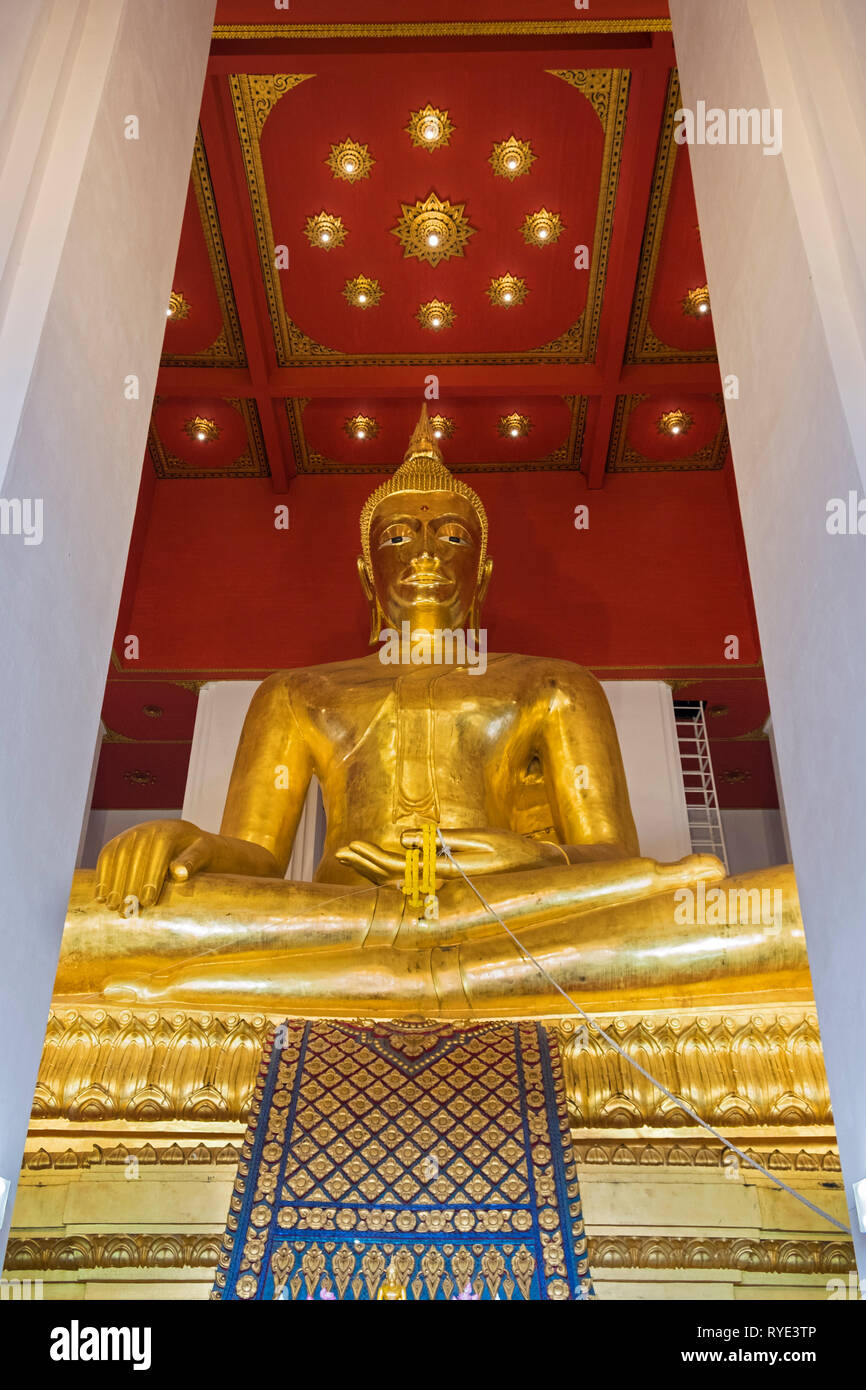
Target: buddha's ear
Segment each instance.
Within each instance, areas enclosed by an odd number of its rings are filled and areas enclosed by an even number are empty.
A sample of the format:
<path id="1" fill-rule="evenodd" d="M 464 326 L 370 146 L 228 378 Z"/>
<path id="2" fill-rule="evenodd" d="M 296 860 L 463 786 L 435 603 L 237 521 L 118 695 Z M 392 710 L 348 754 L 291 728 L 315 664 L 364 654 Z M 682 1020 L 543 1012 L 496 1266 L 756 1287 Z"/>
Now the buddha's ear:
<path id="1" fill-rule="evenodd" d="M 359 556 L 357 560 L 357 567 L 362 589 L 369 605 L 371 614 L 370 645 L 374 645 L 379 639 L 383 617 L 374 588 L 371 574 L 363 557 Z"/>
<path id="2" fill-rule="evenodd" d="M 493 570 L 493 563 L 492 558 L 487 558 L 482 568 L 478 586 L 477 603 L 477 607 L 479 611 L 486 598 Z"/>
<path id="3" fill-rule="evenodd" d="M 487 558 L 483 566 L 479 578 L 469 618 L 469 625 L 472 630 L 479 633 L 481 610 L 487 594 L 493 568 L 493 559 Z"/>
<path id="4" fill-rule="evenodd" d="M 363 591 L 368 603 L 372 603 L 376 600 L 372 582 L 372 578 L 366 563 L 363 557 L 359 556 L 356 561 L 358 573 Z"/>

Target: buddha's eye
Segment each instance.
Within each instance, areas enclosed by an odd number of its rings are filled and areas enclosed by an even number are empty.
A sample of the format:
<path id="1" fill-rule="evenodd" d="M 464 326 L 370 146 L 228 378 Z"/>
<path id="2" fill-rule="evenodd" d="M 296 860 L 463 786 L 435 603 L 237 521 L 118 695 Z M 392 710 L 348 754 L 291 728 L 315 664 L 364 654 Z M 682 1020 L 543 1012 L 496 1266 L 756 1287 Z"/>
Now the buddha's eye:
<path id="1" fill-rule="evenodd" d="M 404 523 L 398 523 L 386 529 L 381 538 L 380 543 L 380 548 L 391 545 L 399 546 L 411 540 L 412 536 L 411 528 Z"/>
<path id="2" fill-rule="evenodd" d="M 437 539 L 442 540 L 456 546 L 466 546 L 471 544 L 471 539 L 465 530 L 457 523 L 446 523 L 437 533 Z"/>

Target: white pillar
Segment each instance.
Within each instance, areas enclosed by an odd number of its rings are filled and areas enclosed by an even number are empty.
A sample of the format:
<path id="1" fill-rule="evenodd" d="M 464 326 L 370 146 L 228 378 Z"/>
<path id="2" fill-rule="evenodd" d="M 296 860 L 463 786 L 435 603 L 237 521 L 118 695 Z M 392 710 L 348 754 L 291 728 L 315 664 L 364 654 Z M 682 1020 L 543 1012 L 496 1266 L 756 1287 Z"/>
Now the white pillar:
<path id="1" fill-rule="evenodd" d="M 8 524 L 0 534 L 0 715 L 3 721 L 0 760 L 0 980 L 0 1175 L 12 1182 L 0 1250 L 5 1241 L 50 1001 L 71 875 L 76 859 L 106 673 L 138 488 L 212 27 L 215 0 L 27 0 L 4 5 L 0 30 L 0 481 Z M 42 501 L 42 543 L 14 533 L 15 502 Z M 138 397 L 130 400 L 123 389 L 128 376 L 138 377 Z"/>
<path id="2" fill-rule="evenodd" d="M 755 145 L 693 145 L 690 153 L 722 374 L 739 377 L 739 400 L 727 400 L 734 463 L 772 710 L 782 784 L 852 1224 L 861 1272 L 866 1272 L 866 1236 L 857 1233 L 851 1183 L 866 1176 L 866 1108 L 862 1080 L 866 1043 L 866 720 L 863 716 L 866 660 L 866 536 L 827 534 L 827 502 L 862 490 L 866 471 L 866 160 L 865 9 L 861 0 L 730 0 L 723 6 L 670 0 L 684 107 L 782 109 L 782 151 L 774 157 Z"/>

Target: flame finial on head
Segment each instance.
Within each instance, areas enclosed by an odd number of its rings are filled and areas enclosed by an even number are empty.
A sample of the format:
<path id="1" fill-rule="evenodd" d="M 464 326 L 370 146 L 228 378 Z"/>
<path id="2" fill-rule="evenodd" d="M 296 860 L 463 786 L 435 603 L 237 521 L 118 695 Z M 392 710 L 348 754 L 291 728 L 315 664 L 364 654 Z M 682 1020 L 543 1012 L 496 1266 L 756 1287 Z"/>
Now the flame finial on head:
<path id="1" fill-rule="evenodd" d="M 485 563 L 488 529 L 487 516 L 481 500 L 472 488 L 452 476 L 443 461 L 439 444 L 432 430 L 424 403 L 401 466 L 366 499 L 360 518 L 361 538 L 364 559 L 369 567 L 370 561 L 369 539 L 372 516 L 377 506 L 387 497 L 397 493 L 448 492 L 464 497 L 474 509 L 480 523 L 481 539 L 479 559 L 479 580 Z"/>

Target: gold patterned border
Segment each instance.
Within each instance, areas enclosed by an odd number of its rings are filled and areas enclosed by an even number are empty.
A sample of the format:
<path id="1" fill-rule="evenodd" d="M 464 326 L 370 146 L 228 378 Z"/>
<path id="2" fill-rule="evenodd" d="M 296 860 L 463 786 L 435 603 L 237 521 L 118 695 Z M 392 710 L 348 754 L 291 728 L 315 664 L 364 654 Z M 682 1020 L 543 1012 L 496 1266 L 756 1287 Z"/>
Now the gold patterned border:
<path id="1" fill-rule="evenodd" d="M 345 354 L 319 343 L 297 327 L 286 312 L 279 275 L 275 262 L 275 244 L 260 146 L 260 136 L 264 121 L 261 111 L 268 83 L 277 91 L 264 116 L 282 93 L 310 78 L 315 74 L 281 74 L 253 78 L 242 74 L 230 76 L 229 81 L 255 227 L 259 256 L 274 336 L 277 363 L 281 366 L 340 366 L 527 365 L 543 362 L 578 364 L 594 361 L 619 179 L 631 74 L 628 69 L 599 69 L 547 70 L 581 92 L 596 110 L 604 131 L 602 164 L 586 306 L 576 322 L 561 335 L 538 348 L 508 353 L 475 353 Z"/>
<path id="2" fill-rule="evenodd" d="M 696 362 L 715 362 L 717 358 L 715 347 L 703 350 L 673 348 L 658 339 L 648 320 L 657 266 L 664 234 L 676 160 L 680 149 L 674 140 L 674 116 L 682 101 L 677 69 L 671 69 L 643 240 L 624 360 L 628 364 Z"/>
<path id="3" fill-rule="evenodd" d="M 668 1270 L 735 1270 L 778 1275 L 845 1275 L 856 1268 L 852 1243 L 844 1240 L 648 1235 L 590 1235 L 588 1242 L 590 1267 L 598 1277 L 605 1270 L 629 1269 Z M 105 1268 L 116 1270 L 143 1270 L 214 1269 L 220 1254 L 220 1236 L 213 1234 L 179 1233 L 79 1233 L 56 1236 L 9 1237 L 5 1268 L 7 1273 L 35 1271 L 70 1271 Z"/>
<path id="4" fill-rule="evenodd" d="M 270 1025 L 264 1015 L 218 1017 L 210 1014 L 69 1009 L 56 1004 L 49 1017 L 33 1105 L 34 1122 L 85 1124 L 93 1137 L 106 1122 L 237 1124 L 246 1118 Z M 817 1019 L 801 1005 L 775 1005 L 755 1014 L 749 1010 L 682 1013 L 657 1012 L 626 1019 L 599 1019 L 622 1047 L 711 1124 L 740 1130 L 773 1126 L 775 1144 L 782 1134 L 805 1139 L 807 1132 L 833 1125 Z M 598 1131 L 643 1130 L 643 1143 L 657 1143 L 653 1133 L 688 1124 L 680 1111 L 591 1030 L 586 1040 L 573 1020 L 547 1023 L 559 1041 L 572 1134 L 577 1142 L 587 1130 L 598 1143 Z M 123 1075 L 118 1070 L 118 1059 L 126 1058 Z"/>
<path id="5" fill-rule="evenodd" d="M 561 36 L 586 34 L 671 32 L 672 24 L 669 18 L 645 18 L 493 21 L 442 21 L 293 24 L 216 24 L 212 32 L 212 40 L 305 39 L 440 37 Z"/>
<path id="6" fill-rule="evenodd" d="M 248 441 L 247 447 L 229 467 L 208 469 L 198 468 L 166 448 L 160 439 L 153 416 L 148 433 L 148 449 L 157 477 L 164 479 L 231 478 L 269 477 L 270 473 L 258 411 L 255 401 L 244 398 L 223 397 L 224 401 L 239 411 L 245 421 Z M 160 397 L 154 397 L 154 408 L 160 403 Z"/>
<path id="7" fill-rule="evenodd" d="M 196 135 L 191 176 L 212 275 L 221 311 L 223 327 L 215 342 L 205 350 L 187 354 L 164 353 L 161 358 L 161 366 L 216 366 L 245 367 L 247 363 L 240 323 L 231 280 L 214 192 L 200 127 Z"/>
<path id="8" fill-rule="evenodd" d="M 563 398 L 570 407 L 571 417 L 568 437 L 559 447 L 540 459 L 511 463 L 471 464 L 449 461 L 449 468 L 456 473 L 500 473 L 550 471 L 579 471 L 588 403 L 587 396 L 568 396 Z M 370 466 L 346 464 L 327 458 L 308 445 L 303 423 L 303 413 L 311 398 L 287 398 L 286 407 L 296 467 L 299 474 L 347 474 L 386 475 L 393 472 L 393 467 L 374 465 Z"/>
<path id="9" fill-rule="evenodd" d="M 675 462 L 667 461 L 657 462 L 649 460 L 630 445 L 627 438 L 628 421 L 632 411 L 639 403 L 647 399 L 646 394 L 634 394 L 617 397 L 606 468 L 608 472 L 630 473 L 639 472 L 691 471 L 695 470 L 708 471 L 720 469 L 724 466 L 729 440 L 727 423 L 722 393 L 713 393 L 711 398 L 719 404 L 721 411 L 721 422 L 714 439 L 687 457 Z"/>

